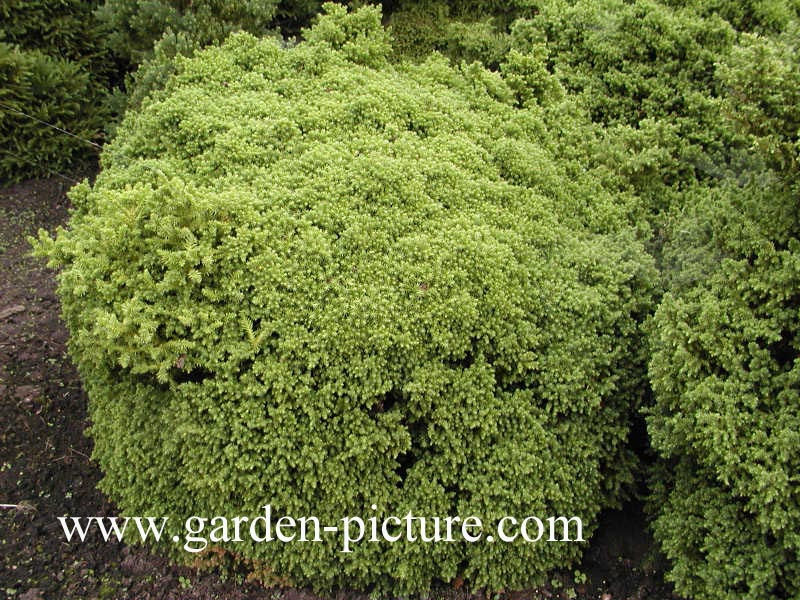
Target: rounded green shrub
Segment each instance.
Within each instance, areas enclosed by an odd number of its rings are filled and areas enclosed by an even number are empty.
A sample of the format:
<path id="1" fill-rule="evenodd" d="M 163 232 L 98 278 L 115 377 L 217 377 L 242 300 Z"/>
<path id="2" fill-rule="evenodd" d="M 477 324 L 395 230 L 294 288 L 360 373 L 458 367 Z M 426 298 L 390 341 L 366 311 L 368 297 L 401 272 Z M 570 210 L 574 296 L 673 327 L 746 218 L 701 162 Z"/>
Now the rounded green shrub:
<path id="1" fill-rule="evenodd" d="M 255 515 L 269 502 L 274 514 L 313 515 L 331 526 L 347 515 L 479 516 L 489 528 L 505 515 L 580 516 L 588 538 L 600 509 L 617 504 L 633 467 L 625 442 L 644 373 L 638 323 L 651 305 L 652 265 L 629 226 L 626 208 L 590 171 L 556 160 L 553 141 L 576 123 L 547 124 L 540 111 L 515 109 L 514 95 L 499 76 L 474 65 L 456 69 L 440 56 L 419 65 L 391 65 L 388 39 L 375 8 L 353 12 L 328 4 L 327 12 L 293 49 L 241 33 L 180 63 L 163 93 L 127 115 L 114 142 L 104 150 L 103 169 L 93 186 L 79 185 L 70 194 L 76 207 L 69 226 L 53 240 L 42 234 L 38 250 L 61 268 L 59 291 L 71 336 L 70 348 L 89 394 L 95 457 L 105 473 L 101 486 L 127 515 L 169 515 L 168 535 L 179 534 L 186 515 Z M 336 536 L 317 543 L 221 543 L 261 572 L 319 588 L 343 587 L 407 593 L 460 577 L 475 587 L 520 588 L 542 581 L 548 571 L 575 562 L 582 550 L 576 543 L 361 543 L 345 554 Z"/>

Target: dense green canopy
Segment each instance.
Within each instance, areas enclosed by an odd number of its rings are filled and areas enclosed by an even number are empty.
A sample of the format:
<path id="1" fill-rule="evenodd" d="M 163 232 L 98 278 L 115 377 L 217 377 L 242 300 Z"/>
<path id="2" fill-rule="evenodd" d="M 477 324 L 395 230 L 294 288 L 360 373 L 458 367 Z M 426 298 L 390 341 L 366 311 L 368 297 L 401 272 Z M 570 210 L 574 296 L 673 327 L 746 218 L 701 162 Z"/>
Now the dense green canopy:
<path id="1" fill-rule="evenodd" d="M 60 292 L 74 356 L 90 396 L 95 454 L 106 475 L 102 486 L 126 513 L 168 515 L 176 525 L 187 515 L 253 515 L 270 502 L 274 512 L 316 516 L 330 524 L 347 515 L 480 515 L 491 528 L 501 516 L 578 515 L 589 534 L 601 509 L 618 503 L 636 470 L 627 439 L 631 420 L 646 414 L 651 447 L 659 456 L 649 478 L 654 530 L 679 593 L 697 599 L 786 599 L 800 595 L 798 521 L 800 238 L 800 29 L 798 0 L 633 0 L 395 1 L 351 12 L 332 3 L 299 43 L 276 32 L 295 32 L 320 8 L 316 0 L 21 2 L 0 9 L 7 22 L 0 34 L 0 135 L 9 151 L 0 157 L 0 178 L 15 178 L 72 165 L 111 123 L 112 104 L 129 108 L 112 144 L 105 145 L 99 177 L 72 190 L 75 210 L 68 229 L 40 239 L 36 249 L 61 268 Z M 491 589 L 524 588 L 580 557 L 578 544 L 360 544 L 349 554 L 333 539 L 318 544 L 237 544 L 223 551 L 264 580 L 404 593 L 456 578 Z M 143 60 L 123 95 L 107 89 Z M 54 135 L 45 120 L 78 136 Z"/>
<path id="2" fill-rule="evenodd" d="M 251 514 L 266 502 L 289 515 L 314 515 L 331 524 L 348 515 L 406 515 L 478 515 L 492 525 L 503 515 L 581 516 L 589 533 L 601 508 L 615 504 L 633 463 L 625 445 L 630 414 L 641 394 L 642 359 L 638 323 L 650 308 L 653 267 L 628 222 L 629 207 L 590 170 L 555 155 L 560 135 L 581 125 L 577 115 L 552 124 L 537 110 L 516 108 L 516 96 L 500 76 L 475 65 L 458 69 L 436 56 L 419 65 L 390 65 L 388 39 L 375 8 L 352 12 L 329 4 L 328 12 L 294 49 L 242 33 L 179 64 L 177 77 L 124 121 L 95 184 L 73 189 L 76 214 L 54 242 L 44 237 L 39 248 L 61 267 L 60 291 L 74 355 L 90 394 L 96 457 L 106 474 L 102 487 L 127 513 L 183 516 Z M 580 545 L 544 543 L 362 544 L 347 554 L 333 540 L 315 544 L 238 544 L 230 550 L 299 584 L 385 589 L 397 593 L 427 589 L 433 580 L 462 577 L 477 586 L 521 589 L 580 556 Z"/>

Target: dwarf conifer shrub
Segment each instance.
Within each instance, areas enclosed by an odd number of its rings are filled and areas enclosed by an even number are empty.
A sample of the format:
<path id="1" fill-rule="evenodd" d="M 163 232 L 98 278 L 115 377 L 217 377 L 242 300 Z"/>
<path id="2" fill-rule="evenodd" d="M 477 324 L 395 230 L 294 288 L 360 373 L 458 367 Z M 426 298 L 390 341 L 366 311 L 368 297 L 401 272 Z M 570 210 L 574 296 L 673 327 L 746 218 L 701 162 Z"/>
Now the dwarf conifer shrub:
<path id="1" fill-rule="evenodd" d="M 503 515 L 580 516 L 588 537 L 600 509 L 617 503 L 633 464 L 624 444 L 643 373 L 637 322 L 649 308 L 652 267 L 630 227 L 625 209 L 591 172 L 555 160 L 552 140 L 571 125 L 567 115 L 554 133 L 537 111 L 514 108 L 514 95 L 499 76 L 475 66 L 456 69 L 440 56 L 419 65 L 390 65 L 388 39 L 375 8 L 353 12 L 328 4 L 327 13 L 295 48 L 241 33 L 184 61 L 164 92 L 128 115 L 105 155 L 97 183 L 74 188 L 71 225 L 53 240 L 42 234 L 38 249 L 61 268 L 59 288 L 74 357 L 89 392 L 95 455 L 105 474 L 101 486 L 127 514 L 170 516 L 167 535 L 179 534 L 186 515 L 257 515 L 268 502 L 276 515 L 313 515 L 331 526 L 347 515 L 479 515 L 491 529 Z M 576 543 L 361 543 L 342 553 L 340 538 L 327 536 L 317 543 L 219 543 L 264 573 L 320 588 L 340 586 L 406 593 L 461 576 L 471 584 L 496 589 L 528 586 L 581 555 Z"/>

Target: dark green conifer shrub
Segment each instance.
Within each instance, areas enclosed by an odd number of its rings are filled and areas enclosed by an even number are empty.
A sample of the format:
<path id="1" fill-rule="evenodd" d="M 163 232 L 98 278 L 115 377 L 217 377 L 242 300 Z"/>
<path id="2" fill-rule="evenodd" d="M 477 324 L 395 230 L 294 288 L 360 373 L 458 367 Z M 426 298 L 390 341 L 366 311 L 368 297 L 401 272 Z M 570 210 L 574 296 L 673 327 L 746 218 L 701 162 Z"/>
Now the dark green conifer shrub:
<path id="1" fill-rule="evenodd" d="M 579 125 L 566 113 L 550 128 L 540 108 L 518 109 L 514 91 L 499 76 L 475 65 L 456 69 L 439 56 L 418 65 L 390 64 L 388 38 L 375 8 L 352 12 L 329 3 L 327 13 L 295 48 L 240 33 L 179 63 L 164 92 L 128 115 L 103 157 L 103 169 L 93 187 L 83 183 L 71 192 L 76 212 L 54 241 L 43 234 L 37 248 L 61 269 L 59 291 L 71 336 L 70 349 L 89 392 L 95 455 L 105 474 L 101 486 L 127 514 L 171 516 L 168 535 L 177 534 L 186 515 L 254 515 L 268 502 L 276 514 L 314 515 L 331 525 L 348 515 L 479 515 L 490 528 L 504 515 L 580 516 L 589 535 L 601 508 L 614 505 L 631 476 L 632 458 L 625 447 L 629 419 L 641 389 L 643 360 L 638 324 L 651 305 L 652 266 L 629 224 L 627 208 L 592 171 L 556 155 L 557 140 Z M 318 543 L 222 543 L 263 572 L 319 588 L 342 586 L 407 594 L 460 576 L 475 587 L 523 588 L 578 559 L 582 547 L 573 543 L 361 543 L 345 554 L 335 536 Z"/>
<path id="2" fill-rule="evenodd" d="M 46 121 L 85 139 L 98 142 L 107 115 L 101 106 L 92 105 L 99 100 L 97 95 L 86 98 L 87 90 L 93 90 L 92 75 L 77 63 L 52 57 L 38 50 L 26 50 L 0 43 L 0 144 L 4 149 L 0 157 L 0 181 L 13 181 L 61 170 L 67 170 L 80 160 L 97 155 L 97 149 L 83 141 L 44 125 L 41 121 Z"/>
<path id="3" fill-rule="evenodd" d="M 93 17 L 93 12 L 100 0 L 5 0 L 0 6 L 0 41 L 16 45 L 25 50 L 39 50 L 49 55 L 77 62 L 88 60 L 98 62 L 93 70 L 102 71 L 108 68 L 101 66 L 107 59 L 102 42 L 102 33 Z"/>
<path id="4" fill-rule="evenodd" d="M 93 20 L 92 9 L 96 3 L 71 0 L 7 0 L 0 4 L 0 145 L 0 183 L 71 169 L 77 162 L 95 159 L 98 151 L 92 145 L 51 128 L 40 121 L 45 121 L 95 143 L 99 142 L 110 114 L 108 91 L 114 68 L 109 55 L 104 49 L 99 25 Z"/>
<path id="5" fill-rule="evenodd" d="M 128 65 L 131 74 L 126 78 L 127 106 L 135 109 L 150 94 L 161 89 L 175 70 L 176 56 L 191 57 L 196 51 L 210 44 L 219 43 L 234 31 L 246 31 L 258 36 L 279 36 L 281 27 L 289 33 L 296 32 L 318 12 L 320 3 L 316 0 L 238 0 L 234 1 L 204 0 L 189 2 L 182 0 L 106 0 L 96 13 L 108 32 L 107 45 L 121 61 Z"/>
<path id="6" fill-rule="evenodd" d="M 393 45 L 399 58 L 421 59 L 433 51 L 438 51 L 457 63 L 463 61 L 469 62 L 478 61 L 495 70 L 500 64 L 510 49 L 509 27 L 516 18 L 529 17 L 537 12 L 536 3 L 528 0 L 518 0 L 511 2 L 486 2 L 470 0 L 402 0 L 398 2 L 383 2 L 390 7 L 388 22 L 392 31 Z"/>
<path id="7" fill-rule="evenodd" d="M 97 12 L 97 16 L 105 25 L 109 32 L 108 45 L 117 55 L 133 64 L 139 64 L 152 56 L 155 43 L 168 31 L 187 35 L 201 46 L 222 40 L 233 31 L 242 29 L 258 35 L 266 34 L 271 29 L 279 0 L 238 0 L 232 1 L 210 0 L 106 0 Z"/>

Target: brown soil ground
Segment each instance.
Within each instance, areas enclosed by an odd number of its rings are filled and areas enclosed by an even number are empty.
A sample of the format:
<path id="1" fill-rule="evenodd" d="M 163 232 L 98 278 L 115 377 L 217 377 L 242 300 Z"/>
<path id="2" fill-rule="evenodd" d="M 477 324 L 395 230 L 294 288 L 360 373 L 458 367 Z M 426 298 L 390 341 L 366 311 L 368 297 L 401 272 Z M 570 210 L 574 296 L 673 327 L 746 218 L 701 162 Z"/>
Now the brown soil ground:
<path id="1" fill-rule="evenodd" d="M 92 441 L 83 435 L 87 424 L 86 397 L 77 374 L 66 353 L 67 333 L 60 319 L 54 274 L 40 260 L 31 257 L 27 237 L 41 228 L 51 231 L 67 222 L 69 204 L 65 194 L 71 184 L 64 179 L 33 180 L 0 190 L 0 504 L 8 505 L 0 509 L 0 597 L 26 600 L 87 599 L 218 599 L 313 600 L 318 597 L 307 591 L 285 588 L 267 590 L 254 584 L 241 583 L 241 578 L 174 566 L 143 548 L 105 542 L 93 535 L 84 543 L 66 543 L 57 516 L 111 516 L 116 510 L 95 487 L 102 474 L 92 459 Z M 572 572 L 554 576 L 548 588 L 501 594 L 510 600 L 553 598 L 584 600 L 663 600 L 676 598 L 662 577 L 663 561 L 655 554 L 640 504 L 633 502 L 620 511 L 605 514 L 580 568 L 589 581 L 576 581 Z M 462 589 L 436 589 L 430 597 L 452 600 L 481 600 L 485 596 Z M 342 591 L 336 600 L 366 600 L 366 596 Z"/>

